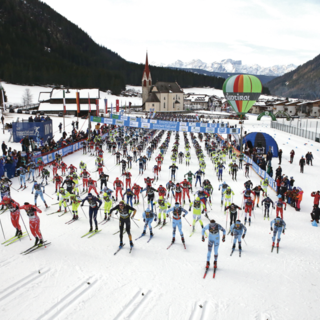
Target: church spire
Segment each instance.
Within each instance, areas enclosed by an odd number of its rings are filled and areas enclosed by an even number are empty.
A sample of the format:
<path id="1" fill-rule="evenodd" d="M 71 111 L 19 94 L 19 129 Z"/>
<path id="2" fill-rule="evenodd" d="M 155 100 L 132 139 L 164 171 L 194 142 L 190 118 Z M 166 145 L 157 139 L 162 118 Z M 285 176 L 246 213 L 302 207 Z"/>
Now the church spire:
<path id="1" fill-rule="evenodd" d="M 145 66 L 143 74 L 142 80 L 151 80 L 151 76 L 148 62 L 148 51 L 146 54 L 146 59 Z"/>

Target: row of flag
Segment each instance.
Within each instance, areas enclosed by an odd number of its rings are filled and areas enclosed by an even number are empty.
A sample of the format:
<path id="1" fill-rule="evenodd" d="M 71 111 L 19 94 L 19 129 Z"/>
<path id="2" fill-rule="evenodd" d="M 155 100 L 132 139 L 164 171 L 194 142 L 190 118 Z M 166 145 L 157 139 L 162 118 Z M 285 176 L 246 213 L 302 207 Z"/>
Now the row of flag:
<path id="1" fill-rule="evenodd" d="M 80 113 L 80 97 L 79 92 L 76 92 L 77 114 L 78 113 Z M 66 115 L 66 105 L 65 94 L 65 90 L 63 90 L 63 102 L 64 112 Z M 96 107 L 96 116 L 99 116 L 99 101 L 97 98 L 95 103 Z M 108 100 L 106 99 L 104 99 L 105 109 L 105 113 L 109 112 L 108 111 L 107 109 L 108 107 Z M 91 112 L 91 100 L 88 92 L 88 100 L 89 110 L 87 111 Z M 119 112 L 120 107 L 119 105 L 119 101 L 117 98 L 116 103 L 116 112 Z M 111 102 L 111 115 L 113 112 L 113 106 Z M 131 106 L 131 102 L 129 102 L 129 109 Z"/>

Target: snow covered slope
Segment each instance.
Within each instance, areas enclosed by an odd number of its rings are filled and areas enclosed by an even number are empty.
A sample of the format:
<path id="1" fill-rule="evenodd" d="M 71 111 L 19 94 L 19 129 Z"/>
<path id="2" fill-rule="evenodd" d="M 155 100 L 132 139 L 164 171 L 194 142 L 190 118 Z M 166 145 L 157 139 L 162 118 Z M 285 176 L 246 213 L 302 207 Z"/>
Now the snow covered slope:
<path id="1" fill-rule="evenodd" d="M 255 208 L 253 221 L 248 230 L 241 259 L 236 251 L 230 258 L 231 240 L 230 234 L 220 246 L 216 279 L 212 279 L 212 269 L 203 281 L 203 277 L 208 244 L 201 241 L 200 225 L 196 226 L 196 233 L 190 238 L 191 229 L 186 220 L 182 221 L 187 249 L 184 249 L 177 232 L 176 244 L 167 250 L 172 238 L 172 228 L 168 224 L 162 229 L 154 228 L 154 238 L 147 244 L 147 236 L 134 242 L 133 252 L 129 254 L 127 236 L 123 235 L 126 245 L 117 255 L 113 255 L 119 243 L 119 236 L 114 234 L 118 229 L 118 220 L 113 219 L 102 227 L 102 232 L 90 239 L 80 237 L 89 229 L 88 221 L 80 209 L 80 220 L 70 225 L 64 223 L 71 219 L 70 213 L 59 218 L 57 214 L 46 215 L 57 210 L 53 184 L 46 187 L 46 193 L 54 199 L 45 198 L 52 207 L 40 214 L 42 235 L 52 242 L 51 246 L 26 256 L 19 254 L 34 243 L 26 238 L 12 245 L 0 248 L 0 303 L 2 319 L 66 319 L 70 320 L 89 319 L 167 319 L 171 320 L 200 319 L 282 320 L 293 319 L 319 319 L 318 309 L 320 258 L 319 254 L 320 242 L 319 228 L 311 227 L 309 215 L 313 203 L 310 196 L 311 191 L 320 189 L 317 178 L 320 159 L 319 147 L 310 141 L 269 128 L 269 118 L 258 123 L 254 117 L 245 122 L 245 131 L 264 131 L 275 137 L 283 153 L 283 172 L 295 178 L 296 182 L 305 192 L 299 213 L 289 207 L 284 213 L 288 231 L 282 237 L 280 254 L 270 253 L 271 245 L 270 224 L 263 219 L 261 209 Z M 209 216 L 225 227 L 226 217 L 221 210 L 219 185 L 210 160 L 207 160 L 206 178 L 210 179 L 214 188 L 212 208 L 209 212 Z M 300 174 L 296 158 L 292 166 L 288 161 L 291 148 L 296 150 L 297 158 L 311 150 L 315 156 L 314 167 L 305 167 L 305 174 Z M 241 194 L 245 180 L 243 171 L 239 171 L 237 183 L 225 171 L 223 177 L 235 192 L 234 202 L 241 206 Z M 64 158 L 66 163 L 78 166 L 81 159 L 87 163 L 89 170 L 94 171 L 94 158 L 79 151 Z M 110 154 L 105 153 L 106 172 L 112 181 L 121 174 Z M 190 167 L 178 164 L 177 181 L 183 181 L 183 175 L 190 169 L 194 172 L 199 169 L 193 147 Z M 170 151 L 165 156 L 159 181 L 153 185 L 165 184 L 169 180 Z M 12 191 L 12 196 L 17 202 L 33 201 L 30 183 L 27 189 L 21 192 Z M 137 207 L 138 227 L 132 224 L 133 239 L 139 238 L 144 224 L 141 220 L 142 204 Z M 9 214 L 0 215 L 4 231 L 7 238 L 14 233 Z M 138 165 L 133 163 L 132 181 L 143 186 L 143 177 L 138 175 Z M 153 177 L 154 154 L 144 176 Z M 256 186 L 260 180 L 252 171 L 250 178 Z M 61 119 L 53 117 L 53 124 L 55 130 Z M 269 189 L 270 197 L 275 200 L 276 194 Z M 19 182 L 15 177 L 13 187 L 17 189 Z M 182 132 L 180 133 L 180 150 L 183 146 Z M 189 213 L 186 217 L 190 223 L 193 215 Z M 26 224 L 28 220 L 24 211 L 22 216 Z M 20 144 L 9 144 L 15 148 L 20 149 Z M 274 158 L 273 163 L 274 171 L 278 162 Z M 70 129 L 72 118 L 66 120 Z M 7 132 L 2 140 L 8 141 Z M 45 206 L 38 200 L 42 211 Z M 209 222 L 203 217 L 204 224 Z"/>

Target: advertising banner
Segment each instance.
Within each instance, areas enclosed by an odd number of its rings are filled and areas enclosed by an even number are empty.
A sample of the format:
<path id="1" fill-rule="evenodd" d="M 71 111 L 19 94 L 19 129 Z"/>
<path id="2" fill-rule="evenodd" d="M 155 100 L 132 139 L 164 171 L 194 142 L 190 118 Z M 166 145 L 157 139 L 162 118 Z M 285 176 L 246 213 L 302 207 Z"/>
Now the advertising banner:
<path id="1" fill-rule="evenodd" d="M 186 123 L 189 125 L 182 125 L 186 122 L 180 122 L 164 121 L 140 118 L 131 118 L 126 116 L 112 115 L 112 118 L 103 118 L 95 117 L 91 117 L 91 121 L 95 122 L 99 122 L 103 123 L 129 127 L 142 128 L 161 130 L 175 131 L 203 133 L 207 133 L 234 134 L 240 134 L 240 128 L 231 128 L 209 127 L 205 124 L 201 125 L 202 123 Z"/>
<path id="2" fill-rule="evenodd" d="M 52 120 L 47 120 L 49 121 L 37 122 L 13 122 L 12 125 L 13 138 L 13 142 L 19 142 L 26 136 L 28 136 L 29 140 L 31 137 L 36 142 L 38 138 L 39 139 L 43 138 L 44 143 L 50 136 L 51 139 L 53 135 L 52 126 Z"/>

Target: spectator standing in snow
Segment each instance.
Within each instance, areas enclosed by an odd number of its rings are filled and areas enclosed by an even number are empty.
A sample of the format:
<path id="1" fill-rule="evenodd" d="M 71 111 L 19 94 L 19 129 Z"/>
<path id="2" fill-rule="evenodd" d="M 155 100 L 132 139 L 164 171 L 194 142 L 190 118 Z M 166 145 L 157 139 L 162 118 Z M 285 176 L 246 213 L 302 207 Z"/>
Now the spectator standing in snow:
<path id="1" fill-rule="evenodd" d="M 320 214 L 320 210 L 315 204 L 313 210 L 311 214 L 311 220 L 312 218 L 311 222 L 313 222 L 315 220 L 318 224 L 319 222 Z"/>
<path id="2" fill-rule="evenodd" d="M 278 152 L 279 163 L 278 163 L 280 166 L 282 159 L 282 150 L 281 148 Z"/>
<path id="3" fill-rule="evenodd" d="M 305 160 L 303 156 L 302 156 L 299 162 L 300 168 L 300 173 L 304 173 Z"/>
<path id="4" fill-rule="evenodd" d="M 291 150 L 290 155 L 290 162 L 292 165 L 294 157 L 295 153 L 294 150 Z"/>
<path id="5" fill-rule="evenodd" d="M 316 191 L 318 192 L 313 192 L 311 193 L 311 197 L 314 197 L 314 206 L 319 207 L 320 193 L 320 191 Z"/>
<path id="6" fill-rule="evenodd" d="M 3 140 L 2 147 L 2 151 L 3 155 L 6 155 L 6 151 L 8 147 L 7 146 Z"/>

